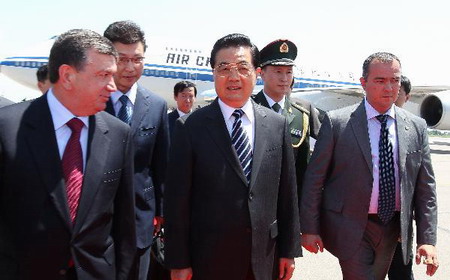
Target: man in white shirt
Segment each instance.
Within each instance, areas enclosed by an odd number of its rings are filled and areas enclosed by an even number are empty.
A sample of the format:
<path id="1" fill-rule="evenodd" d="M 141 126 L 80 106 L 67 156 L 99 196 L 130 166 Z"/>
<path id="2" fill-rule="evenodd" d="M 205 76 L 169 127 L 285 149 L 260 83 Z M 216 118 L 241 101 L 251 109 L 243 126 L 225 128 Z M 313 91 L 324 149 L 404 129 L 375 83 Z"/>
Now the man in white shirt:
<path id="1" fill-rule="evenodd" d="M 401 68 L 400 60 L 396 56 L 389 53 L 382 52 L 373 54 L 366 59 L 363 66 L 363 75 L 360 80 L 367 97 L 358 105 L 343 109 L 329 112 L 322 123 L 319 137 L 305 175 L 301 207 L 302 231 L 302 245 L 309 251 L 316 253 L 326 248 L 339 259 L 344 279 L 384 279 L 389 267 L 399 236 L 402 240 L 403 259 L 406 261 L 412 249 L 412 218 L 414 210 L 417 223 L 417 245 L 416 262 L 424 257 L 428 275 L 433 275 L 439 265 L 436 252 L 437 205 L 435 183 L 431 162 L 425 121 L 412 114 L 393 105 L 397 98 L 400 86 Z"/>
<path id="2" fill-rule="evenodd" d="M 170 268 L 173 280 L 187 280 L 192 278 L 202 280 L 290 279 L 294 269 L 294 258 L 301 255 L 299 225 L 294 165 L 288 126 L 285 118 L 269 109 L 256 104 L 250 99 L 256 80 L 259 51 L 246 35 L 230 34 L 218 40 L 214 46 L 211 55 L 211 65 L 213 69 L 215 86 L 218 97 L 213 103 L 194 112 L 187 119 L 179 118 L 175 125 L 169 163 L 170 174 L 165 191 L 165 217 L 166 221 L 165 252 L 165 265 Z"/>

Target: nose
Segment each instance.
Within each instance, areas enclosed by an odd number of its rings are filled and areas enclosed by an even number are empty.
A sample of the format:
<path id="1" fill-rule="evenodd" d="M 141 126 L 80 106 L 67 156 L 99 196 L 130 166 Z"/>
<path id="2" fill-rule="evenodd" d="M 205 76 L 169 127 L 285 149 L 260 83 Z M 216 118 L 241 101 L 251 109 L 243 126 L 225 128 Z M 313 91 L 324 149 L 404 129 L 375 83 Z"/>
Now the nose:
<path id="1" fill-rule="evenodd" d="M 117 88 L 113 78 L 112 76 L 111 78 L 108 83 L 107 82 L 106 88 L 109 92 L 113 92 L 117 91 Z"/>
<path id="2" fill-rule="evenodd" d="M 239 73 L 237 68 L 236 67 L 232 67 L 231 70 L 229 78 L 231 80 L 239 80 Z"/>

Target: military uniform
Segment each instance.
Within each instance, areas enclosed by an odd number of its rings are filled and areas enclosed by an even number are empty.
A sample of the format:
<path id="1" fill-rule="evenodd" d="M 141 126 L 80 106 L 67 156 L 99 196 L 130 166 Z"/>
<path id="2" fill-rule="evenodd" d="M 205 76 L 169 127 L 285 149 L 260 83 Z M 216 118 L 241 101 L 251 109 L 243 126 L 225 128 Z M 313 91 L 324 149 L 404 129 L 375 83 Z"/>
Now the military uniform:
<path id="1" fill-rule="evenodd" d="M 304 100 L 297 102 L 293 102 L 286 96 L 282 113 L 288 120 L 291 139 L 294 154 L 297 180 L 299 210 L 300 208 L 301 194 L 303 177 L 310 157 L 310 136 L 317 138 L 318 133 L 320 126 L 318 111 L 308 101 Z M 276 40 L 265 47 L 261 50 L 260 55 L 261 62 L 260 66 L 264 67 L 268 65 L 279 66 L 295 66 L 294 61 L 297 55 L 297 48 L 294 43 L 288 40 Z M 269 103 L 262 90 L 258 94 L 253 96 L 253 100 L 260 105 L 270 108 Z"/>
<path id="2" fill-rule="evenodd" d="M 315 109 L 309 102 L 305 101 L 301 104 L 295 103 L 286 98 L 285 105 L 283 109 L 282 114 L 286 117 L 288 121 L 295 161 L 297 181 L 299 201 L 300 203 L 302 181 L 304 173 L 305 173 L 310 154 L 310 136 L 317 137 L 318 125 L 318 116 Z M 268 108 L 270 108 L 269 104 L 263 93 L 262 89 L 257 95 L 252 96 L 253 100 L 257 103 Z"/>

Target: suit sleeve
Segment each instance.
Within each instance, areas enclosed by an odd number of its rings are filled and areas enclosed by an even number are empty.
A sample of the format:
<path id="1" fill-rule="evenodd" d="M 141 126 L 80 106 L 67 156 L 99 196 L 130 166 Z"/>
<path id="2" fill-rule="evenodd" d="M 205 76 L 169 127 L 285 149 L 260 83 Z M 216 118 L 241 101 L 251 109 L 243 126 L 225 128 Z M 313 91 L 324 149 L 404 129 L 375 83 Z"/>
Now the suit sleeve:
<path id="1" fill-rule="evenodd" d="M 310 116 L 309 120 L 310 130 L 310 136 L 315 139 L 317 140 L 318 138 L 319 133 L 321 125 L 321 123 L 319 119 L 319 114 L 320 114 L 318 110 L 314 105 L 310 104 Z"/>
<path id="2" fill-rule="evenodd" d="M 293 258 L 302 256 L 302 250 L 300 244 L 300 229 L 298 208 L 297 189 L 295 175 L 293 150 L 292 149 L 287 120 L 285 124 L 282 157 L 282 165 L 280 177 L 280 183 L 278 201 L 278 208 L 277 218 L 279 229 L 279 236 L 277 241 L 280 257 L 287 258 Z"/>
<path id="3" fill-rule="evenodd" d="M 326 115 L 322 124 L 320 132 L 310 161 L 307 168 L 303 185 L 301 199 L 301 205 L 300 216 L 302 233 L 309 234 L 320 234 L 320 215 L 322 196 L 322 189 L 325 184 L 328 171 L 332 161 L 334 146 L 334 139 L 331 120 L 328 115 Z"/>
<path id="4" fill-rule="evenodd" d="M 167 104 L 164 102 L 161 114 L 161 126 L 157 134 L 151 166 L 153 168 L 154 172 L 153 178 L 155 187 L 156 211 L 155 216 L 163 216 L 163 198 L 165 178 L 167 170 L 167 165 L 169 149 L 169 134 L 167 110 Z"/>
<path id="5" fill-rule="evenodd" d="M 190 253 L 190 223 L 191 201 L 191 192 L 193 176 L 193 167 L 194 163 L 192 145 L 183 118 L 179 118 L 175 123 L 174 134 L 173 138 L 174 142 L 170 149 L 169 164 L 170 175 L 168 177 L 164 195 L 165 197 L 164 209 L 165 217 L 165 267 L 172 269 L 177 269 L 186 268 L 191 266 Z"/>
<path id="6" fill-rule="evenodd" d="M 430 152 L 427 132 L 425 124 L 422 133 L 422 148 L 421 146 L 422 159 L 419 173 L 417 177 L 415 189 L 415 212 L 417 231 L 417 244 L 425 244 L 436 245 L 437 240 L 436 236 L 437 230 L 437 207 L 436 188 L 434 174 L 431 162 Z"/>
<path id="7" fill-rule="evenodd" d="M 132 265 L 134 257 L 136 246 L 135 219 L 135 200 L 133 184 L 133 170 L 134 166 L 133 161 L 133 155 L 131 143 L 132 141 L 131 133 L 128 133 L 126 141 L 126 147 L 124 151 L 124 159 L 120 185 L 119 185 L 114 202 L 113 231 L 113 236 L 115 245 L 116 257 L 116 267 L 117 279 L 128 279 L 128 275 Z"/>

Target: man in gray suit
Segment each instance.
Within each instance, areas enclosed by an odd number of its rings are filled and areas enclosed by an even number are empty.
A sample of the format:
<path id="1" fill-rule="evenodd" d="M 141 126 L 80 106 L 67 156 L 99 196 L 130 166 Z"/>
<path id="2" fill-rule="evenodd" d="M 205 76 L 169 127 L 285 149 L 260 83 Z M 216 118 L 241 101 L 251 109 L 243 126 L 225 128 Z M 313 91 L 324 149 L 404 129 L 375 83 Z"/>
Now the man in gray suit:
<path id="1" fill-rule="evenodd" d="M 435 182 L 431 164 L 426 125 L 424 120 L 404 110 L 393 105 L 398 96 L 401 74 L 401 64 L 397 57 L 388 53 L 375 53 L 366 59 L 363 66 L 363 76 L 360 80 L 367 97 L 358 105 L 328 113 L 323 122 L 317 143 L 305 176 L 303 191 L 301 214 L 302 224 L 302 244 L 307 250 L 315 253 L 325 248 L 339 259 L 344 279 L 384 279 L 388 269 L 399 235 L 402 241 L 403 260 L 406 262 L 412 249 L 412 214 L 415 213 L 417 229 L 417 240 L 416 263 L 423 257 L 429 275 L 433 275 L 438 267 L 438 261 L 435 248 L 436 238 L 437 212 Z"/>
<path id="2" fill-rule="evenodd" d="M 154 232 L 153 220 L 156 220 L 156 232 L 162 224 L 162 193 L 168 155 L 169 139 L 167 117 L 167 106 L 165 101 L 159 96 L 136 84 L 143 72 L 146 45 L 144 33 L 136 23 L 129 21 L 120 21 L 110 24 L 103 34 L 112 42 L 118 53 L 117 71 L 113 77 L 118 90 L 112 93 L 107 105 L 106 111 L 116 116 L 131 126 L 134 152 L 134 174 L 133 179 L 136 203 L 135 207 L 136 219 L 137 250 L 131 275 L 129 280 L 146 280 L 150 263 L 150 247 L 152 243 Z"/>
<path id="3" fill-rule="evenodd" d="M 178 118 L 175 127 L 169 162 L 171 174 L 168 178 L 165 193 L 166 267 L 171 268 L 172 280 L 185 280 L 193 278 L 199 280 L 291 279 L 294 267 L 294 258 L 301 254 L 297 199 L 294 164 L 288 126 L 285 118 L 269 109 L 254 103 L 250 98 L 255 84 L 259 53 L 256 47 L 247 36 L 240 34 L 230 34 L 218 40 L 214 46 L 211 55 L 215 86 L 218 97 L 213 103 L 194 112 L 187 118 Z"/>
<path id="4" fill-rule="evenodd" d="M 3 107 L 14 104 L 14 102 L 9 100 L 10 99 L 5 98 L 0 96 L 0 108 Z"/>

